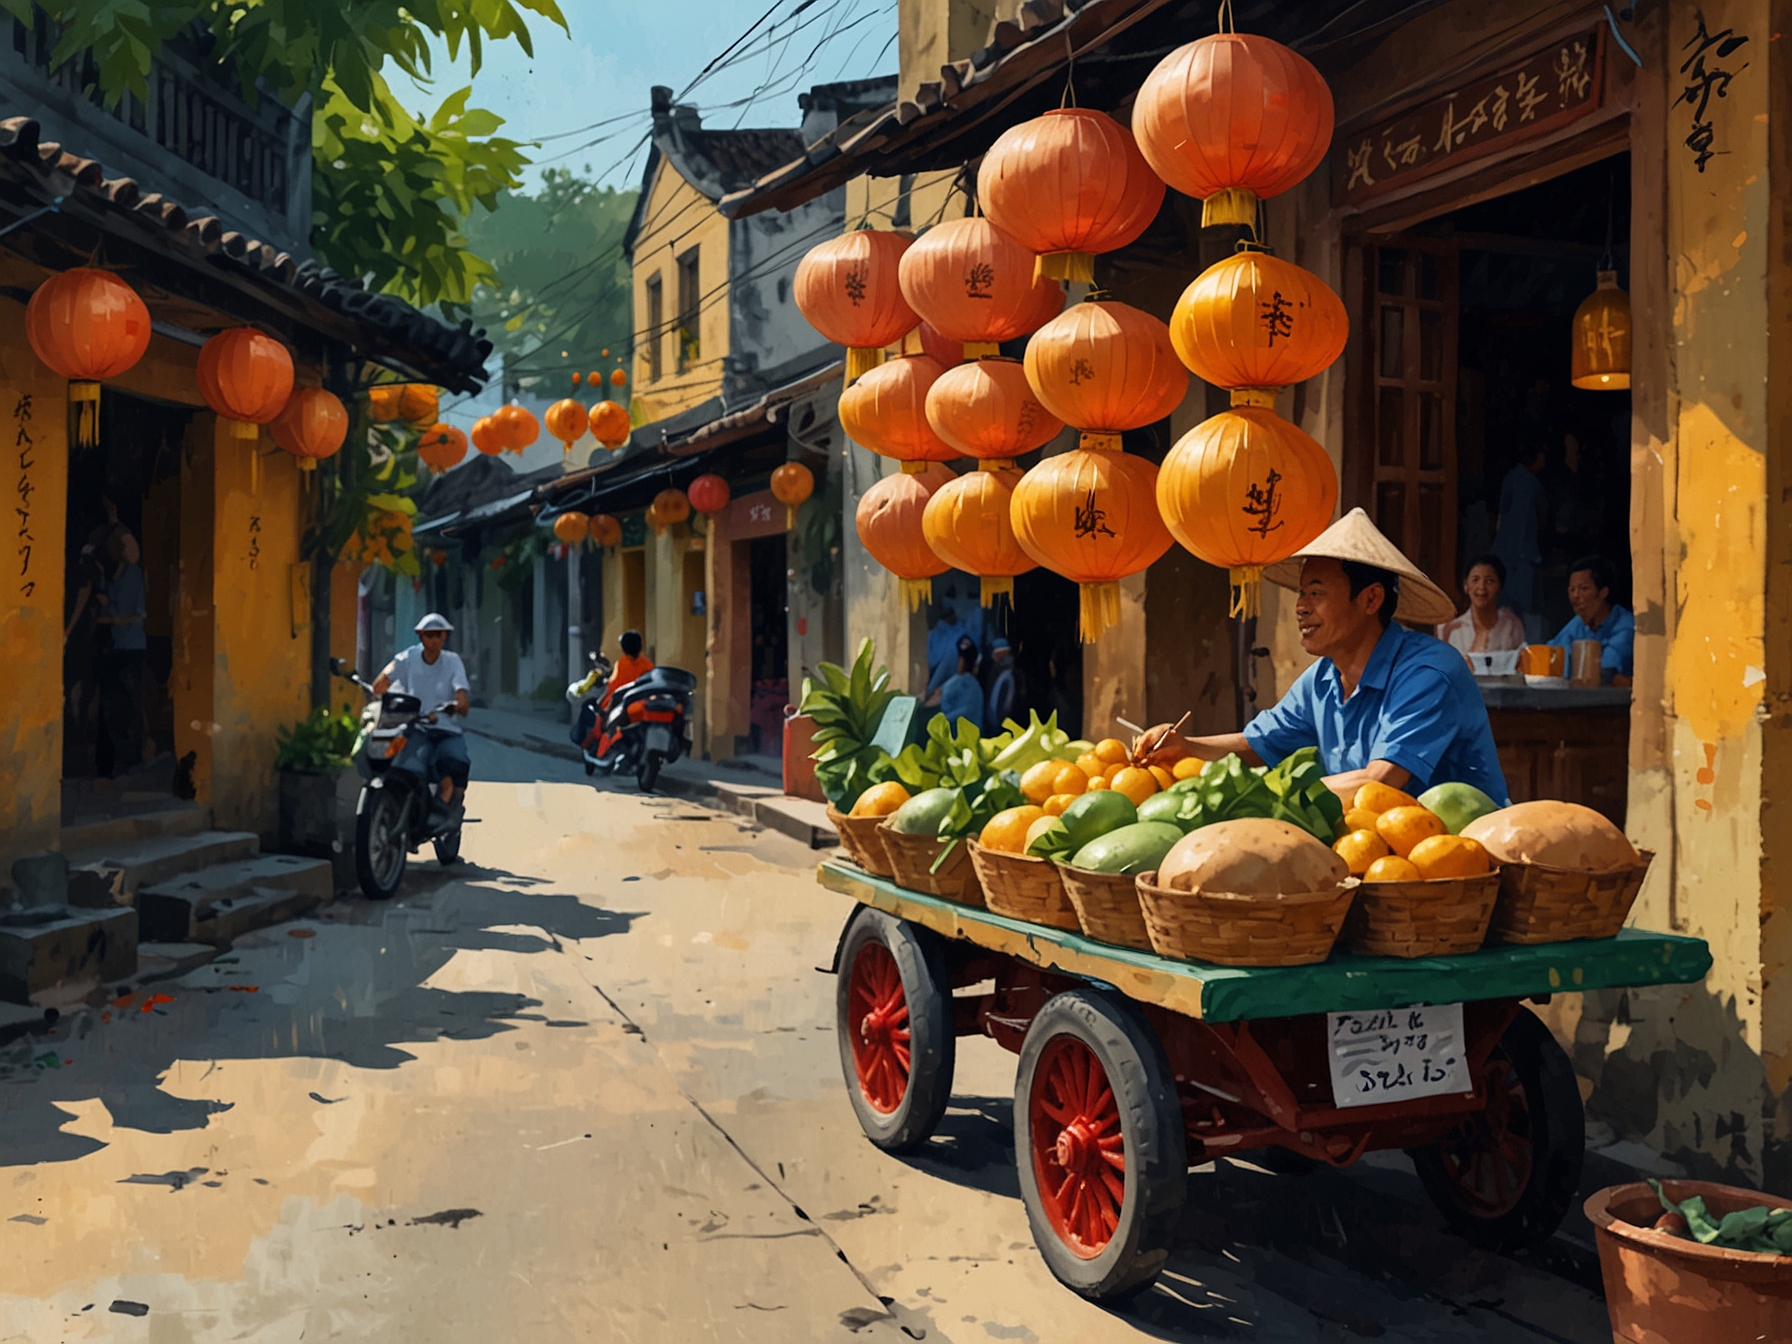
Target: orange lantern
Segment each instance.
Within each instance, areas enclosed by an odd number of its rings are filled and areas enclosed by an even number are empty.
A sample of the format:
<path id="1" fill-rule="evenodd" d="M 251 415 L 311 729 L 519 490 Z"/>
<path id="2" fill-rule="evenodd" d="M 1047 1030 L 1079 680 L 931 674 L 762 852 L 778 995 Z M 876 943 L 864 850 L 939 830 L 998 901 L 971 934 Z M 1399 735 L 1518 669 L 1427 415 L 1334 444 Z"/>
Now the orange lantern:
<path id="1" fill-rule="evenodd" d="M 278 446 L 299 459 L 298 465 L 302 471 L 314 471 L 318 461 L 334 456 L 345 442 L 349 426 L 348 412 L 338 397 L 321 388 L 296 387 L 286 405 L 270 424 L 270 434 Z"/>
<path id="2" fill-rule="evenodd" d="M 871 557 L 900 580 L 900 589 L 910 611 L 916 611 L 931 594 L 931 579 L 951 567 L 929 547 L 922 523 L 927 505 L 934 493 L 955 478 L 950 469 L 938 462 L 903 462 L 899 473 L 879 480 L 862 494 L 854 516 L 858 535 Z"/>
<path id="3" fill-rule="evenodd" d="M 553 521 L 552 528 L 553 534 L 558 541 L 570 547 L 588 539 L 591 529 L 591 520 L 588 515 L 577 511 L 568 511 L 557 516 Z"/>
<path id="4" fill-rule="evenodd" d="M 621 366 L 610 371 L 609 380 L 612 386 L 619 388 L 627 384 L 627 376 L 625 371 Z"/>
<path id="5" fill-rule="evenodd" d="M 1182 46 L 1163 59 L 1140 86 L 1134 103 L 1133 130 L 1145 160 L 1169 186 L 1204 201 L 1202 226 L 1256 224 L 1256 200 L 1280 194 L 1307 177 L 1324 160 L 1333 134 L 1334 112 L 1331 90 L 1314 66 L 1299 54 L 1264 36 L 1221 33 Z"/>
<path id="6" fill-rule="evenodd" d="M 617 451 L 629 441 L 631 427 L 627 410 L 618 403 L 607 399 L 596 403 L 589 412 L 588 421 L 590 429 L 596 441 L 608 450 Z"/>
<path id="7" fill-rule="evenodd" d="M 1188 374 L 1178 360 L 1166 324 L 1138 309 L 1119 302 L 1088 300 L 1073 307 L 1041 328 L 1027 344 L 1025 371 L 1032 389 L 1049 412 L 1083 432 L 1113 435 L 1162 420 L 1181 404 L 1188 387 Z"/>
<path id="8" fill-rule="evenodd" d="M 1232 590 L 1231 615 L 1249 619 L 1258 614 L 1261 571 L 1298 551 L 1329 525 L 1339 492 L 1336 472 L 1321 445 L 1262 403 L 1270 394 L 1239 392 L 1231 410 L 1209 418 L 1183 436 L 1166 457 L 1157 481 L 1157 503 L 1173 538 L 1201 560 L 1228 569 Z"/>
<path id="9" fill-rule="evenodd" d="M 575 441 L 586 432 L 589 424 L 588 412 L 580 402 L 570 397 L 556 402 L 550 406 L 545 415 L 547 428 L 552 436 L 563 442 L 565 451 L 569 454 Z"/>
<path id="10" fill-rule="evenodd" d="M 533 413 L 519 404 L 509 403 L 499 408 L 492 416 L 502 440 L 504 448 L 519 455 L 540 437 L 540 425 Z"/>
<path id="11" fill-rule="evenodd" d="M 75 444 L 90 447 L 98 442 L 98 409 L 101 380 L 118 376 L 136 365 L 146 352 L 151 332 L 151 319 L 145 303 L 127 283 L 107 271 L 79 266 L 49 277 L 33 293 L 26 311 L 26 334 L 35 354 L 48 368 L 69 382 L 68 399 L 76 409 Z"/>
<path id="12" fill-rule="evenodd" d="M 1254 247 L 1214 264 L 1192 282 L 1177 303 L 1170 322 L 1171 339 L 1182 362 L 1199 377 L 1221 388 L 1275 388 L 1299 383 L 1324 371 L 1343 353 L 1350 325 L 1343 302 L 1322 280 L 1302 268 Z"/>
<path id="13" fill-rule="evenodd" d="M 1036 330 L 1062 309 L 1064 294 L 1059 282 L 1035 275 L 1035 254 L 1002 232 L 989 219 L 978 217 L 947 221 L 928 230 L 902 257 L 899 271 L 903 293 L 911 307 L 947 341 L 963 341 L 965 358 L 999 353 L 996 346 Z"/>
<path id="14" fill-rule="evenodd" d="M 683 522 L 689 518 L 691 510 L 689 499 L 684 492 L 675 488 L 669 488 L 657 493 L 646 512 L 646 519 L 657 535 L 663 535 L 667 528 Z"/>
<path id="15" fill-rule="evenodd" d="M 984 460 L 973 470 L 936 488 L 923 512 L 923 535 L 930 549 L 950 567 L 980 577 L 980 605 L 989 606 L 1001 595 L 1013 599 L 1013 577 L 1036 568 L 1036 563 L 1018 546 L 1011 520 L 1012 495 L 1023 474 L 1009 461 Z"/>
<path id="16" fill-rule="evenodd" d="M 459 464 L 465 457 L 468 447 L 468 436 L 457 428 L 444 423 L 438 423 L 425 431 L 420 438 L 418 451 L 419 459 L 437 475 Z M 480 430 L 479 426 L 488 422 L 481 420 L 475 424 L 474 433 L 476 445 Z M 482 452 L 493 451 L 481 448 Z"/>
<path id="17" fill-rule="evenodd" d="M 874 368 L 842 392 L 838 400 L 839 423 L 850 439 L 881 455 L 905 461 L 949 461 L 963 455 L 939 437 L 929 425 L 925 409 L 929 390 L 945 370 L 927 355 L 905 355 Z"/>
<path id="18" fill-rule="evenodd" d="M 946 370 L 927 391 L 926 416 L 936 435 L 961 455 L 984 459 L 1009 459 L 1044 446 L 1063 428 L 1062 422 L 1048 412 L 1034 395 L 1021 362 L 997 357 L 987 357 Z"/>
<path id="19" fill-rule="evenodd" d="M 282 411 L 293 390 L 294 372 L 291 356 L 284 345 L 254 328 L 242 327 L 223 330 L 206 341 L 197 358 L 196 377 L 201 394 L 209 407 L 225 420 L 232 438 L 253 440 L 259 437 L 259 426 L 269 422 Z"/>
<path id="20" fill-rule="evenodd" d="M 965 360 L 964 345 L 963 341 L 952 341 L 942 336 L 927 323 L 921 321 L 915 330 L 914 336 L 921 352 L 926 354 L 949 370 Z"/>
<path id="21" fill-rule="evenodd" d="M 384 384 L 368 388 L 368 397 L 370 418 L 376 423 L 389 423 L 399 418 L 399 403 L 405 385 L 395 384 Z"/>
<path id="22" fill-rule="evenodd" d="M 620 544 L 622 535 L 620 522 L 613 516 L 606 514 L 592 515 L 589 520 L 588 535 L 591 542 L 596 545 L 607 548 L 614 548 Z"/>
<path id="23" fill-rule="evenodd" d="M 581 384 L 583 380 L 583 375 L 578 372 L 571 373 L 571 384 L 574 388 L 578 388 Z"/>
<path id="24" fill-rule="evenodd" d="M 851 383 L 881 362 L 883 348 L 897 341 L 916 325 L 918 319 L 906 299 L 898 277 L 899 265 L 912 240 L 904 233 L 859 228 L 817 245 L 806 254 L 795 272 L 793 294 L 800 312 L 823 337 L 846 347 L 845 381 Z"/>
<path id="25" fill-rule="evenodd" d="M 398 389 L 397 408 L 398 416 L 416 426 L 425 427 L 436 423 L 439 418 L 439 395 L 436 387 L 426 384 L 405 384 Z"/>
<path id="26" fill-rule="evenodd" d="M 731 500 L 731 491 L 727 481 L 718 474 L 706 473 L 693 480 L 686 491 L 691 507 L 701 514 L 711 516 L 727 508 Z"/>
<path id="27" fill-rule="evenodd" d="M 812 496 L 815 484 L 813 475 L 809 469 L 799 462 L 792 461 L 782 464 L 772 472 L 770 479 L 770 489 L 775 498 L 787 506 L 787 530 L 794 528 L 797 509 Z"/>
<path id="28" fill-rule="evenodd" d="M 1148 166 L 1131 132 L 1106 113 L 1081 107 L 1055 110 L 1004 131 L 985 154 L 977 176 L 978 201 L 996 227 L 1038 255 L 1038 272 L 1060 280 L 1094 282 L 1093 254 L 1115 250 L 1136 240 L 1157 216 L 1165 194 L 1164 182 Z"/>
<path id="29" fill-rule="evenodd" d="M 591 387 L 596 388 L 601 386 L 603 379 L 603 375 L 599 372 L 594 371 L 587 375 L 587 382 Z"/>
<path id="30" fill-rule="evenodd" d="M 485 455 L 494 456 L 503 452 L 506 445 L 503 431 L 493 416 L 484 416 L 475 421 L 470 434 L 472 446 Z"/>

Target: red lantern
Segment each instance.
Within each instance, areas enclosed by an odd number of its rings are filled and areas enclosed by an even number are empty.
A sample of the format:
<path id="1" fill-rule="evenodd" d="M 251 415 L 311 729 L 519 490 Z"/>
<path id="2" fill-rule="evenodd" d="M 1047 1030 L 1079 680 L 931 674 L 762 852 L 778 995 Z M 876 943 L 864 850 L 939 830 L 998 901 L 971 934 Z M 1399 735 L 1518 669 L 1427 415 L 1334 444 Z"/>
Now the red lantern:
<path id="1" fill-rule="evenodd" d="M 903 461 L 951 461 L 963 455 L 940 437 L 928 423 L 926 408 L 929 390 L 945 370 L 928 355 L 904 355 L 872 369 L 840 394 L 837 411 L 841 426 L 849 438 L 876 453 Z"/>
<path id="2" fill-rule="evenodd" d="M 956 478 L 949 468 L 937 462 L 903 462 L 899 473 L 879 480 L 861 496 L 855 515 L 856 530 L 866 549 L 878 563 L 900 580 L 900 589 L 910 611 L 915 611 L 931 593 L 931 579 L 951 567 L 928 546 L 924 528 L 924 513 L 933 493 Z"/>
<path id="3" fill-rule="evenodd" d="M 626 385 L 627 381 L 627 374 L 623 368 L 618 367 L 611 370 L 609 378 L 611 385 L 615 387 L 621 387 Z"/>
<path id="4" fill-rule="evenodd" d="M 106 271 L 81 266 L 50 277 L 31 295 L 26 314 L 26 335 L 35 353 L 46 366 L 69 382 L 68 397 L 77 410 L 75 440 L 79 447 L 98 443 L 99 383 L 131 369 L 146 352 L 151 333 L 151 320 L 145 303 L 128 284 Z"/>
<path id="5" fill-rule="evenodd" d="M 859 228 L 815 246 L 799 263 L 793 283 L 793 295 L 800 312 L 822 336 L 847 348 L 845 378 L 849 384 L 881 362 L 883 348 L 897 341 L 915 326 L 917 319 L 905 298 L 899 278 L 899 263 L 912 241 L 907 234 Z"/>
<path id="6" fill-rule="evenodd" d="M 207 405 L 225 421 L 232 437 L 248 440 L 259 438 L 259 426 L 271 422 L 285 406 L 293 391 L 294 371 L 290 354 L 283 345 L 254 328 L 242 327 L 225 330 L 209 338 L 199 353 L 196 372 L 198 385 Z"/>
<path id="7" fill-rule="evenodd" d="M 315 471 L 317 462 L 333 456 L 346 440 L 349 424 L 348 414 L 340 399 L 322 388 L 301 387 L 294 390 L 286 405 L 270 424 L 270 433 L 277 445 L 297 457 L 301 471 Z"/>
<path id="8" fill-rule="evenodd" d="M 899 269 L 902 291 L 910 306 L 946 340 L 965 342 L 965 358 L 999 353 L 995 346 L 1034 331 L 1063 308 L 1064 290 L 1056 281 L 1035 276 L 1035 254 L 996 228 L 989 219 L 978 217 L 949 221 L 931 228 L 903 255 Z"/>
<path id="9" fill-rule="evenodd" d="M 770 489 L 776 499 L 787 506 L 787 530 L 794 528 L 797 509 L 812 496 L 815 484 L 812 472 L 799 462 L 786 462 L 774 470 L 770 479 Z"/>
<path id="10" fill-rule="evenodd" d="M 947 369 L 953 368 L 966 360 L 963 341 L 952 341 L 942 336 L 926 322 L 920 322 L 915 330 L 921 351 L 926 354 Z"/>
<path id="11" fill-rule="evenodd" d="M 1093 254 L 1111 251 L 1135 241 L 1154 220 L 1165 196 L 1164 184 L 1145 161 L 1131 132 L 1103 111 L 1067 107 L 1005 130 L 985 154 L 977 178 L 978 200 L 995 226 L 1037 255 L 1040 273 L 1059 279 L 1093 283 Z"/>
<path id="12" fill-rule="evenodd" d="M 731 499 L 730 487 L 724 478 L 714 473 L 707 473 L 693 480 L 687 490 L 690 506 L 700 514 L 711 516 L 728 507 Z"/>

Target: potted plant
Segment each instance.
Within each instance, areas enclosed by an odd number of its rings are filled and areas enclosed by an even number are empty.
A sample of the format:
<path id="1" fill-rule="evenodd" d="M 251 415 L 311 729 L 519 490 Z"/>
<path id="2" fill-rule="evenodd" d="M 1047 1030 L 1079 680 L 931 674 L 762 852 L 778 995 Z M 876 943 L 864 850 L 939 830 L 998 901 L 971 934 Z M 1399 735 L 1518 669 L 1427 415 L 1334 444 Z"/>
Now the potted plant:
<path id="1" fill-rule="evenodd" d="M 279 747 L 275 762 L 279 785 L 279 817 L 278 848 L 282 852 L 332 860 L 337 890 L 346 890 L 355 884 L 353 856 L 355 806 L 359 790 L 359 776 L 350 768 L 359 726 L 358 720 L 346 707 L 336 713 L 322 706 L 306 718 L 277 734 Z"/>

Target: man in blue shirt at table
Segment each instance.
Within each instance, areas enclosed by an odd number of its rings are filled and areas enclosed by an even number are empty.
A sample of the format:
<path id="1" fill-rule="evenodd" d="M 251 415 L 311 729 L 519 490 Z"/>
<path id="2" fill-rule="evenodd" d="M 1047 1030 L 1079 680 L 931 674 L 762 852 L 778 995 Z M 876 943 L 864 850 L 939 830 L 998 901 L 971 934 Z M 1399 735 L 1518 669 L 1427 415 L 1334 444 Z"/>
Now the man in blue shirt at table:
<path id="1" fill-rule="evenodd" d="M 1609 601 L 1614 574 L 1611 562 L 1599 555 L 1588 555 L 1571 564 L 1567 593 L 1574 615 L 1548 643 L 1568 650 L 1568 665 L 1572 666 L 1572 644 L 1579 640 L 1597 640 L 1601 645 L 1601 682 L 1606 684 L 1629 685 L 1633 676 L 1635 628 L 1634 616 L 1627 608 Z"/>
<path id="2" fill-rule="evenodd" d="M 1255 716 L 1241 733 L 1186 739 L 1191 755 L 1210 761 L 1236 752 L 1249 765 L 1275 764 L 1305 746 L 1318 746 L 1329 787 L 1349 804 L 1360 785 L 1375 780 L 1415 794 L 1450 780 L 1474 785 L 1503 806 L 1509 799 L 1484 703 L 1462 655 L 1430 634 L 1393 624 L 1393 616 L 1429 627 L 1454 615 L 1453 602 L 1377 530 L 1361 509 L 1354 509 L 1291 559 L 1266 571 L 1269 580 L 1298 591 L 1295 614 L 1303 649 L 1319 658 L 1297 678 L 1279 703 Z"/>

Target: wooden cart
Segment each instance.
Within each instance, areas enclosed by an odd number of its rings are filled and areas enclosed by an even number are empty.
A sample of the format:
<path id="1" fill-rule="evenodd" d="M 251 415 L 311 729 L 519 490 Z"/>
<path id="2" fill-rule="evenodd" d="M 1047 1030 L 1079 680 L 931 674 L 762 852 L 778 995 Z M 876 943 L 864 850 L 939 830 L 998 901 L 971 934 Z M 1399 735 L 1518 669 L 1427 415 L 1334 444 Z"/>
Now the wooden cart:
<path id="1" fill-rule="evenodd" d="M 1407 1149 L 1429 1194 L 1455 1228 L 1480 1244 L 1504 1250 L 1538 1242 L 1553 1234 L 1577 1192 L 1585 1142 L 1581 1097 L 1568 1057 L 1522 1000 L 1593 989 L 1698 982 L 1712 964 L 1706 944 L 1693 938 L 1626 930 L 1609 940 L 1489 948 L 1467 955 L 1408 960 L 1335 954 L 1323 965 L 1240 969 L 1171 960 L 915 893 L 836 860 L 820 865 L 821 884 L 859 901 L 836 948 L 838 1042 L 847 1087 L 865 1135 L 886 1151 L 913 1151 L 925 1143 L 943 1116 L 952 1087 L 956 1036 L 984 1034 L 1019 1055 L 1014 1122 L 1019 1182 L 1037 1245 L 1056 1278 L 1085 1297 L 1113 1300 L 1147 1288 L 1167 1257 L 1192 1164 L 1253 1149 L 1283 1150 L 1313 1162 L 1345 1167 L 1373 1149 Z"/>

